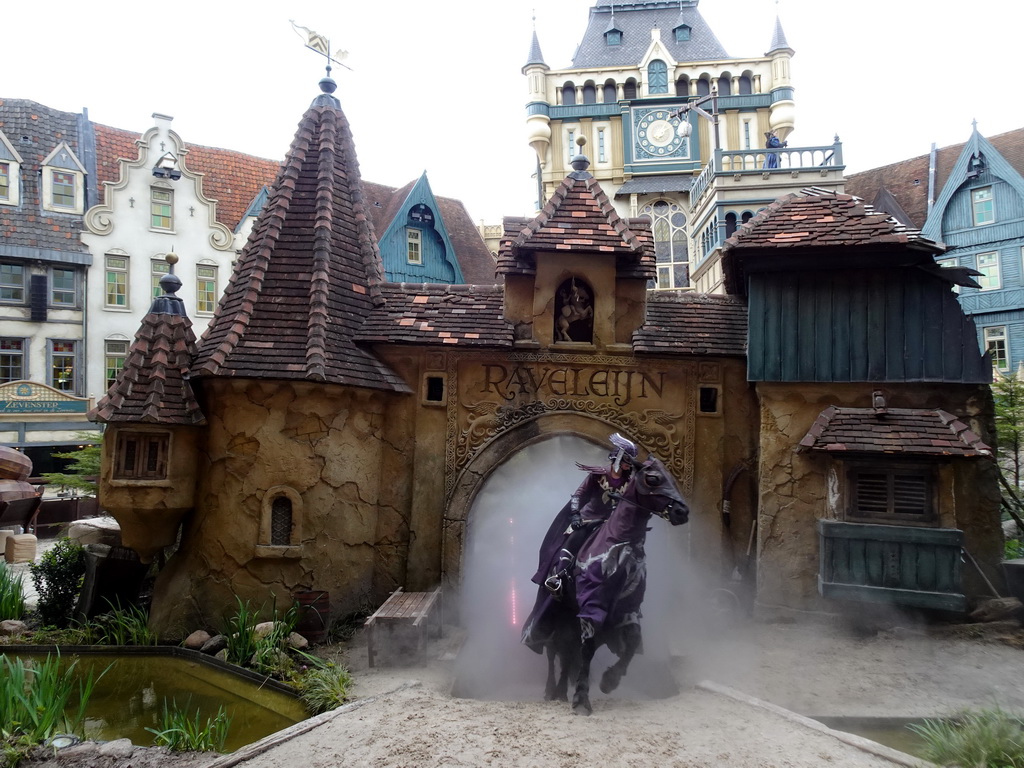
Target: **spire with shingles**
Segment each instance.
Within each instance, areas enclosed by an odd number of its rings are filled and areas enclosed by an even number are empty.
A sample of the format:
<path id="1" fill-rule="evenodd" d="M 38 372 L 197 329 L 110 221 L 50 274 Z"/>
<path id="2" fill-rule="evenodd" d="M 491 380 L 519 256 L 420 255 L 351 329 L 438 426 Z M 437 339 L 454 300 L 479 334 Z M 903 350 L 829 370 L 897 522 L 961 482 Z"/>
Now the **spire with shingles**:
<path id="1" fill-rule="evenodd" d="M 104 423 L 142 423 L 178 426 L 198 426 L 207 423 L 188 380 L 189 365 L 196 352 L 196 339 L 182 299 L 174 294 L 182 284 L 173 272 L 161 278 L 160 284 L 164 291 L 163 295 L 155 298 L 150 310 L 144 318 L 131 346 L 123 368 L 106 394 L 88 414 L 89 420 Z"/>
<path id="2" fill-rule="evenodd" d="M 769 54 L 776 51 L 783 50 L 792 51 L 787 41 L 781 22 L 780 18 L 776 15 L 775 25 L 773 31 L 771 43 L 768 52 Z"/>
<path id="3" fill-rule="evenodd" d="M 409 391 L 398 376 L 370 353 L 356 345 L 353 338 L 374 305 L 381 302 L 382 266 L 371 221 L 364 202 L 357 159 L 349 124 L 334 95 L 334 80 L 321 80 L 322 93 L 304 114 L 266 206 L 262 210 L 201 344 L 192 372 L 197 377 L 224 376 L 269 379 L 300 379 L 396 391 Z"/>
<path id="4" fill-rule="evenodd" d="M 532 38 L 526 64 L 524 65 L 523 69 L 537 65 L 547 68 L 540 46 L 536 30 L 532 32 Z"/>

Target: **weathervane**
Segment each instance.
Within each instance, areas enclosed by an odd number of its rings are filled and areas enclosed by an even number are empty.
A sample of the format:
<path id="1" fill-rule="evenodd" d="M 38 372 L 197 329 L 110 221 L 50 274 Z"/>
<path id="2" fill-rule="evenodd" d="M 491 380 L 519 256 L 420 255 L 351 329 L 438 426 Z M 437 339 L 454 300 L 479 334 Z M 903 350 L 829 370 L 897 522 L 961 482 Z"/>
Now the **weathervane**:
<path id="1" fill-rule="evenodd" d="M 328 38 L 306 27 L 297 25 L 294 20 L 289 20 L 293 28 L 299 36 L 305 40 L 305 47 L 325 57 L 327 77 L 331 76 L 332 62 L 352 71 L 351 67 L 342 62 L 348 56 L 348 52 L 339 49 L 332 56 L 330 52 L 330 42 Z"/>

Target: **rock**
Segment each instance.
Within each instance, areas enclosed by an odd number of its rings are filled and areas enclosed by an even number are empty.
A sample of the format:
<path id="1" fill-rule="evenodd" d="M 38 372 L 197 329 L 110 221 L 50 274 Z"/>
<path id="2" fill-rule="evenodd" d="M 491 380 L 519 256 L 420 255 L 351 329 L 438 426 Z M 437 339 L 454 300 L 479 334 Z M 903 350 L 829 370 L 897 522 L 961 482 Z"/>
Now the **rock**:
<path id="1" fill-rule="evenodd" d="M 123 738 L 101 744 L 98 751 L 100 755 L 119 758 L 126 758 L 131 756 L 135 749 L 135 745 L 127 738 Z"/>
<path id="2" fill-rule="evenodd" d="M 195 650 L 201 650 L 203 647 L 212 637 L 209 633 L 204 630 L 196 630 L 189 635 L 183 642 L 184 647 Z"/>
<path id="3" fill-rule="evenodd" d="M 69 527 L 67 534 L 68 538 L 75 540 L 84 546 L 91 544 L 102 544 L 108 546 L 121 546 L 121 535 L 119 523 L 113 517 L 98 517 L 72 522 Z"/>
<path id="4" fill-rule="evenodd" d="M 261 638 L 270 635 L 273 631 L 275 622 L 269 621 L 267 622 L 263 622 L 256 624 L 253 630 L 255 636 Z"/>
<path id="5" fill-rule="evenodd" d="M 211 638 L 202 645 L 199 650 L 204 654 L 215 655 L 226 648 L 228 640 L 225 635 L 219 634 Z"/>
<path id="6" fill-rule="evenodd" d="M 1020 600 L 1016 598 L 994 598 L 983 601 L 969 616 L 971 620 L 978 622 L 991 622 L 1007 620 L 1021 616 L 1024 609 Z"/>
<path id="7" fill-rule="evenodd" d="M 302 650 L 309 646 L 309 642 L 305 637 L 295 632 L 291 632 L 287 640 L 288 646 L 293 649 Z"/>
<path id="8" fill-rule="evenodd" d="M 217 652 L 214 656 L 215 659 L 222 661 L 227 661 L 227 652 L 226 647 Z"/>
<path id="9" fill-rule="evenodd" d="M 29 630 L 25 622 L 17 620 L 5 620 L 0 622 L 0 636 L 14 636 L 24 634 Z"/>

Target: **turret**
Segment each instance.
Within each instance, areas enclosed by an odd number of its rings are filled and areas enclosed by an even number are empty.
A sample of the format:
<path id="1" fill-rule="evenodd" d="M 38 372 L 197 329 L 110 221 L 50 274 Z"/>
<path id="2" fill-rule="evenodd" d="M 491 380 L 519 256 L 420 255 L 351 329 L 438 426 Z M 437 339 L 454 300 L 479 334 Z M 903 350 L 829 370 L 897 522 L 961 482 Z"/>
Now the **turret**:
<path id="1" fill-rule="evenodd" d="M 794 89 L 791 83 L 791 59 L 795 52 L 789 46 L 779 18 L 777 16 L 770 47 L 766 55 L 770 57 L 772 62 L 772 104 L 770 110 L 770 126 L 783 141 L 793 130 L 795 119 Z"/>
<path id="2" fill-rule="evenodd" d="M 528 84 L 527 125 L 527 140 L 536 153 L 541 170 L 545 167 L 547 153 L 550 145 L 551 133 L 546 96 L 546 73 L 550 70 L 544 61 L 535 29 L 534 30 L 527 62 L 522 71 L 527 78 Z"/>

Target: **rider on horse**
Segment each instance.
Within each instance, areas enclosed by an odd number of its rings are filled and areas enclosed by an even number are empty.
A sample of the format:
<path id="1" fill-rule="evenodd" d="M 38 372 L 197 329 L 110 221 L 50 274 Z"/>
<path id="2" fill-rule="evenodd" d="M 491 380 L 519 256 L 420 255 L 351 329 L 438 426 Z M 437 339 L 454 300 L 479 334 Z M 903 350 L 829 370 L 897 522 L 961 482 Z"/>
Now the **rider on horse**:
<path id="1" fill-rule="evenodd" d="M 628 481 L 638 453 L 636 444 L 616 432 L 609 439 L 613 446 L 607 468 L 577 464 L 577 467 L 589 473 L 554 521 L 542 546 L 539 567 L 532 581 L 544 586 L 557 599 L 562 599 L 577 555 L 583 544 L 600 524 L 604 522 L 615 508 L 620 490 Z M 568 522 L 566 526 L 565 517 L 568 510 Z"/>

